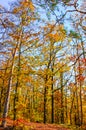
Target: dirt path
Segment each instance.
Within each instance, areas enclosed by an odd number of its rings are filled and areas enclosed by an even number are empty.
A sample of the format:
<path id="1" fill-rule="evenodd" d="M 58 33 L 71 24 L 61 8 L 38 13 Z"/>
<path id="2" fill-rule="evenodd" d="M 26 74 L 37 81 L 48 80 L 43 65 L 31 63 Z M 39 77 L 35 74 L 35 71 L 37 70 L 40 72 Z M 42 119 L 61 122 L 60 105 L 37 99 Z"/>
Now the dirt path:
<path id="1" fill-rule="evenodd" d="M 24 129 L 19 128 L 18 130 L 70 130 L 59 125 L 50 124 L 36 123 L 29 122 L 28 125 L 24 126 Z M 12 127 L 8 127 L 3 129 L 3 128 L 0 127 L 0 130 L 12 130 Z"/>
<path id="2" fill-rule="evenodd" d="M 63 126 L 57 125 L 48 124 L 36 123 L 32 123 L 30 124 L 32 128 L 32 130 L 70 130 L 66 128 L 61 127 Z"/>

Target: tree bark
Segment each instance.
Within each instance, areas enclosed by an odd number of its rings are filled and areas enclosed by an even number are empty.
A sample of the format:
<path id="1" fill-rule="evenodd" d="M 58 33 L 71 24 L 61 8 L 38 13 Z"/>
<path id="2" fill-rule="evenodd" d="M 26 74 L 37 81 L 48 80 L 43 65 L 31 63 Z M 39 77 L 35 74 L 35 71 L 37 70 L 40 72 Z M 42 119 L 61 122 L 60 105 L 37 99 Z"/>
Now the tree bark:
<path id="1" fill-rule="evenodd" d="M 14 64 L 15 56 L 18 44 L 17 44 L 15 48 L 13 55 L 12 53 L 13 60 L 12 58 L 12 63 L 11 67 L 10 74 L 9 78 L 8 83 L 7 95 L 6 96 L 4 110 L 3 115 L 2 126 L 5 127 L 6 127 L 6 122 L 7 124 L 6 120 L 8 113 L 9 106 L 10 96 L 12 84 L 12 77 L 14 68 Z"/>
<path id="2" fill-rule="evenodd" d="M 64 124 L 64 104 L 63 106 L 64 101 L 62 100 L 64 100 L 63 93 L 63 73 L 60 74 L 60 78 L 61 90 L 61 123 Z"/>

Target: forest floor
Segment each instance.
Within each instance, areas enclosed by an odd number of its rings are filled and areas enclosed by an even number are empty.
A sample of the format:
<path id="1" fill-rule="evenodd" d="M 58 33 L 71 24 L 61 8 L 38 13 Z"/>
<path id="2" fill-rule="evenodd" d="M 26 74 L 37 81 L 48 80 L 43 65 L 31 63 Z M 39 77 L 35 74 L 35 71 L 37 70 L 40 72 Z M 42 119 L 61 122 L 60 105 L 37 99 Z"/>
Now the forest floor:
<path id="1" fill-rule="evenodd" d="M 55 124 L 50 124 L 38 123 L 30 122 L 20 119 L 22 120 L 18 120 L 15 126 L 17 126 L 13 128 L 13 124 L 12 120 L 7 120 L 7 126 L 8 127 L 4 128 L 0 126 L 0 130 L 86 130 L 86 126 L 85 126 L 82 128 L 77 127 L 75 126 L 76 127 L 70 126 L 68 126 L 64 124 L 65 125 Z"/>
<path id="2" fill-rule="evenodd" d="M 63 125 L 49 124 L 37 123 L 29 122 L 28 125 L 22 126 L 16 126 L 15 130 L 86 130 L 86 129 L 82 129 L 72 128 L 68 128 Z M 9 125 L 8 124 L 6 128 L 0 127 L 0 130 L 14 130 L 13 127 L 14 126 Z"/>
<path id="3" fill-rule="evenodd" d="M 65 127 L 61 125 L 49 124 L 37 123 L 29 122 L 28 125 L 24 126 L 17 126 L 15 130 L 72 130 L 68 128 L 65 128 Z M 13 130 L 13 127 L 11 125 L 7 125 L 7 127 L 6 128 L 0 127 L 0 130 Z"/>

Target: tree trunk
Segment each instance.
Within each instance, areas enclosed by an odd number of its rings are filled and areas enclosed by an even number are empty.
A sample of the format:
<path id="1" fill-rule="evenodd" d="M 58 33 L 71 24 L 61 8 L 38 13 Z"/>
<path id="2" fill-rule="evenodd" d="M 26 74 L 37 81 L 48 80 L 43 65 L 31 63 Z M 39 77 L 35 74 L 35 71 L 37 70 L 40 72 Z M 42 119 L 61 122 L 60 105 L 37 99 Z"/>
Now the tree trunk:
<path id="1" fill-rule="evenodd" d="M 4 110 L 3 115 L 2 126 L 5 127 L 6 127 L 6 120 L 8 112 L 9 104 L 10 99 L 10 95 L 12 83 L 12 78 L 13 68 L 13 64 L 12 66 L 10 74 L 10 77 L 8 83 L 8 87 L 7 94 L 5 102 Z"/>
<path id="2" fill-rule="evenodd" d="M 81 119 L 80 123 L 81 127 L 83 123 L 83 115 L 82 102 L 82 82 L 79 78 L 79 82 L 80 90 L 79 92 L 80 96 L 80 119 Z M 80 59 L 79 57 L 78 62 L 79 71 L 78 72 L 80 77 L 82 74 L 80 68 L 81 66 Z M 79 55 L 78 44 L 77 45 L 77 57 Z"/>
<path id="3" fill-rule="evenodd" d="M 12 53 L 13 60 L 12 58 L 12 63 L 11 67 L 10 74 L 9 78 L 8 83 L 7 95 L 6 96 L 4 110 L 3 115 L 2 126 L 5 127 L 6 127 L 6 120 L 8 112 L 9 107 L 10 95 L 12 84 L 12 77 L 14 68 L 14 64 L 15 56 L 18 44 L 18 42 L 15 48 L 13 55 Z"/>
<path id="4" fill-rule="evenodd" d="M 46 100 L 47 102 L 46 97 L 46 87 L 45 85 L 44 92 L 44 123 L 46 123 Z"/>
<path id="5" fill-rule="evenodd" d="M 51 123 L 54 123 L 54 97 L 53 86 L 54 88 L 53 83 L 53 69 L 54 63 L 52 67 L 51 70 L 52 68 L 52 72 L 51 83 L 52 81 L 51 88 L 51 93 L 52 91 L 51 100 L 51 110 L 52 108 L 51 113 Z"/>
<path id="6" fill-rule="evenodd" d="M 60 78 L 61 90 L 61 123 L 64 124 L 64 104 L 63 106 L 64 101 L 62 100 L 64 100 L 63 93 L 63 73 L 60 74 Z"/>
<path id="7" fill-rule="evenodd" d="M 16 101 L 18 101 L 18 94 L 17 93 L 18 83 L 17 81 L 16 85 L 14 98 L 14 102 L 13 107 L 14 105 L 14 115 L 13 120 L 16 120 L 16 111 L 17 113 L 16 106 Z"/>
<path id="8" fill-rule="evenodd" d="M 17 78 L 16 86 L 15 90 L 14 103 L 14 120 L 16 120 L 17 119 L 16 114 L 17 114 L 16 111 L 17 113 L 16 106 L 16 102 L 18 102 L 18 90 L 19 82 L 20 70 L 20 63 L 21 51 L 21 37 L 20 39 L 19 43 L 20 41 L 19 46 L 19 50 L 18 61 L 18 65 Z"/>
<path id="9" fill-rule="evenodd" d="M 67 100 L 67 88 L 66 86 L 66 90 L 65 99 L 65 113 L 66 119 L 66 123 L 68 123 L 68 113 Z"/>
<path id="10" fill-rule="evenodd" d="M 70 115 L 70 123 L 72 126 L 72 117 L 73 107 L 75 95 L 75 92 L 73 92 L 72 102 L 71 102 Z"/>

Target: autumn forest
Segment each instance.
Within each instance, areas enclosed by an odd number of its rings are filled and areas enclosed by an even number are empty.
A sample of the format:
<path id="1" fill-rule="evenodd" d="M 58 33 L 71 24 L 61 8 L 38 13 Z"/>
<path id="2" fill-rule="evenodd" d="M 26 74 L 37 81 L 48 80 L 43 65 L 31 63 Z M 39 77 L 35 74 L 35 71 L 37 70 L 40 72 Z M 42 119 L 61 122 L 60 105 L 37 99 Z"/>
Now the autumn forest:
<path id="1" fill-rule="evenodd" d="M 64 124 L 72 126 L 77 126 L 77 128 L 81 128 L 86 125 L 86 1 L 84 0 L 23 0 L 16 0 L 9 4 L 9 8 L 0 5 L 0 124 L 4 127 L 8 126 L 9 119 L 12 123 L 13 127 L 12 129 L 29 130 L 26 123 L 28 122 L 32 122 L 48 124 Z M 16 121 L 24 122 L 20 124 L 22 129 L 18 126 L 18 122 Z"/>

